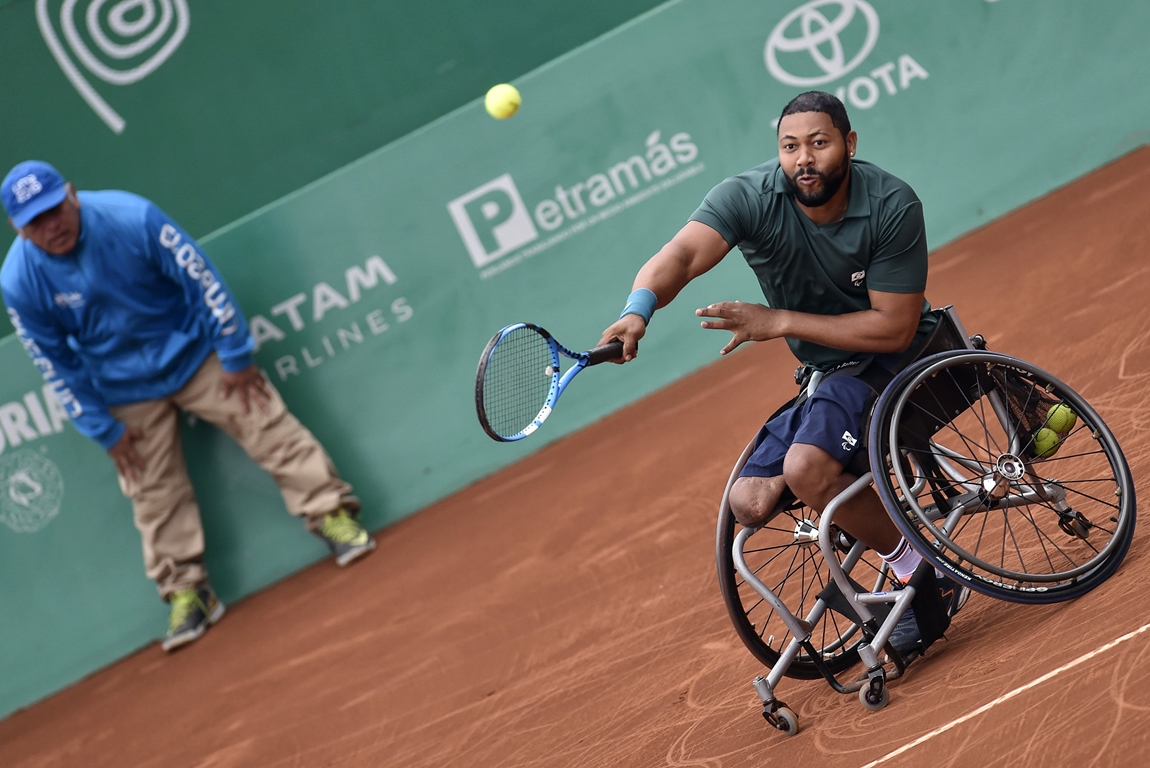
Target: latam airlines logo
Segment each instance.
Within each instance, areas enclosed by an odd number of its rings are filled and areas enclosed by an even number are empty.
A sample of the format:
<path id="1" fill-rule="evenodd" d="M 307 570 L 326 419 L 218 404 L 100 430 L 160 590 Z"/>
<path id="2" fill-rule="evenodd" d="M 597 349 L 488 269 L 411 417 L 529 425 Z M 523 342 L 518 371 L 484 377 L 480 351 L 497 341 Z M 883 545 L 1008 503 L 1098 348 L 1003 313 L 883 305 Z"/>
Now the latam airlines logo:
<path id="1" fill-rule="evenodd" d="M 858 69 L 875 49 L 880 33 L 880 19 L 874 8 L 865 0 L 810 0 L 784 16 L 770 33 L 764 51 L 765 64 L 771 75 L 785 85 L 804 88 L 820 86 L 840 80 Z M 927 79 L 930 75 L 911 55 L 903 54 L 895 61 L 890 61 L 866 73 L 856 75 L 849 83 L 838 87 L 835 94 L 842 100 L 860 109 L 869 109 L 877 103 L 883 93 L 893 96 L 908 88 L 915 79 Z"/>
<path id="2" fill-rule="evenodd" d="M 471 259 L 483 278 L 488 278 L 537 254 L 588 228 L 701 172 L 705 165 L 698 161 L 699 149 L 688 133 L 675 133 L 664 141 L 662 131 L 654 131 L 646 138 L 645 149 L 575 184 L 556 184 L 553 194 L 528 205 L 510 173 L 506 173 L 449 202 L 447 208 Z"/>

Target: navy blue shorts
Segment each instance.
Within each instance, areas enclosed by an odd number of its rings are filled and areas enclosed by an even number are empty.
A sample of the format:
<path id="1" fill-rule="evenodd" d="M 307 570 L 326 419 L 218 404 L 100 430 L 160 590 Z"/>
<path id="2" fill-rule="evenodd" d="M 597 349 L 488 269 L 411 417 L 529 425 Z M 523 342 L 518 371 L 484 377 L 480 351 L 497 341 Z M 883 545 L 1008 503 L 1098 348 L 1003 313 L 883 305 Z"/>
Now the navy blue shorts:
<path id="1" fill-rule="evenodd" d="M 848 466 L 858 451 L 862 451 L 862 435 L 873 391 L 855 376 L 841 374 L 825 378 L 817 388 L 815 394 L 800 406 L 790 408 L 769 421 L 763 427 L 764 434 L 758 446 L 748 459 L 740 475 L 744 477 L 774 477 L 782 475 L 784 458 L 791 445 L 797 443 L 814 445 L 823 449 L 844 466 Z"/>

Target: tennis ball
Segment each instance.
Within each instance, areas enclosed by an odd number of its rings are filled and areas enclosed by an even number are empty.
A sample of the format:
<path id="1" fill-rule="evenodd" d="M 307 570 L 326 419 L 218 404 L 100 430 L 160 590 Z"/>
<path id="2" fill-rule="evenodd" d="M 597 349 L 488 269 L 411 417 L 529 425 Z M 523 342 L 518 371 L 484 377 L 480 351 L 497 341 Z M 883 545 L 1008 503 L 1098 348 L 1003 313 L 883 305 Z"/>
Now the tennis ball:
<path id="1" fill-rule="evenodd" d="M 1064 404 L 1058 404 L 1049 409 L 1047 417 L 1047 426 L 1052 430 L 1062 435 L 1068 434 L 1075 426 L 1077 419 L 1076 415 L 1071 408 Z"/>
<path id="2" fill-rule="evenodd" d="M 519 91 L 513 86 L 509 84 L 499 84 L 492 87 L 487 93 L 485 99 L 485 108 L 490 115 L 498 119 L 505 119 L 515 115 L 521 103 L 521 97 Z"/>
<path id="3" fill-rule="evenodd" d="M 1036 432 L 1033 437 L 1033 451 L 1036 456 L 1044 459 L 1054 455 L 1060 446 L 1061 438 L 1059 434 L 1051 429 L 1043 427 Z"/>

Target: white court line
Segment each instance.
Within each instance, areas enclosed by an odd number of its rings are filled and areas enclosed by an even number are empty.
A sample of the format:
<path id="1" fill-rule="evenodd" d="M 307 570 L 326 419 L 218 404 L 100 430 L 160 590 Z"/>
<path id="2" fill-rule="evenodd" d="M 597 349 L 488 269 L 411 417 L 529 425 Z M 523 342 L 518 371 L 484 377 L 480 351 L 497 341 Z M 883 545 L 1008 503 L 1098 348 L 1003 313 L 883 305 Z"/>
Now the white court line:
<path id="1" fill-rule="evenodd" d="M 900 755 L 941 734 L 1042 683 L 1105 652 L 1126 641 L 1150 629 L 1150 624 L 1146 624 L 1141 627 L 1118 638 L 1016 689 L 941 727 L 936 729 L 893 751 L 861 767 L 872 768 Z"/>

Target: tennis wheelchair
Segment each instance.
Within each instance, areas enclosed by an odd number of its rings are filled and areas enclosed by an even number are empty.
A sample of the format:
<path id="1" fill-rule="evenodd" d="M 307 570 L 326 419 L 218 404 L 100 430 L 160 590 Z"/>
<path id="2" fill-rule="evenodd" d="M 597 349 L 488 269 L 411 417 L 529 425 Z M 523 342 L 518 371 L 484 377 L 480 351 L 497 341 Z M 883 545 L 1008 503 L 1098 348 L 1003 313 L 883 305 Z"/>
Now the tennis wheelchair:
<path id="1" fill-rule="evenodd" d="M 787 735 L 798 733 L 798 716 L 775 695 L 782 678 L 825 679 L 837 693 L 857 694 L 863 707 L 877 711 L 889 702 L 888 682 L 904 675 L 907 662 L 888 641 L 906 610 L 929 598 L 926 584 L 937 595 L 934 569 L 976 592 L 1004 600 L 1032 604 L 1054 603 L 1082 596 L 1109 578 L 1121 564 L 1134 534 L 1136 500 L 1129 468 L 1116 440 L 1095 409 L 1066 384 L 1035 365 L 987 349 L 982 336 L 968 336 L 952 306 L 932 311 L 938 321 L 911 359 L 876 396 L 865 434 L 866 450 L 848 471 L 859 478 L 818 513 L 787 492 L 765 524 L 740 527 L 729 506 L 730 490 L 763 434 L 762 429 L 740 455 L 723 494 L 718 517 L 716 556 L 722 596 L 737 633 L 750 652 L 770 670 L 753 681 L 766 721 Z M 836 509 L 872 485 L 902 535 L 924 558 L 910 583 L 900 585 L 879 556 L 834 524 Z M 918 621 L 925 646 L 942 636 L 950 621 Z M 821 374 L 814 373 L 796 398 L 776 411 L 776 415 L 816 388 Z"/>

